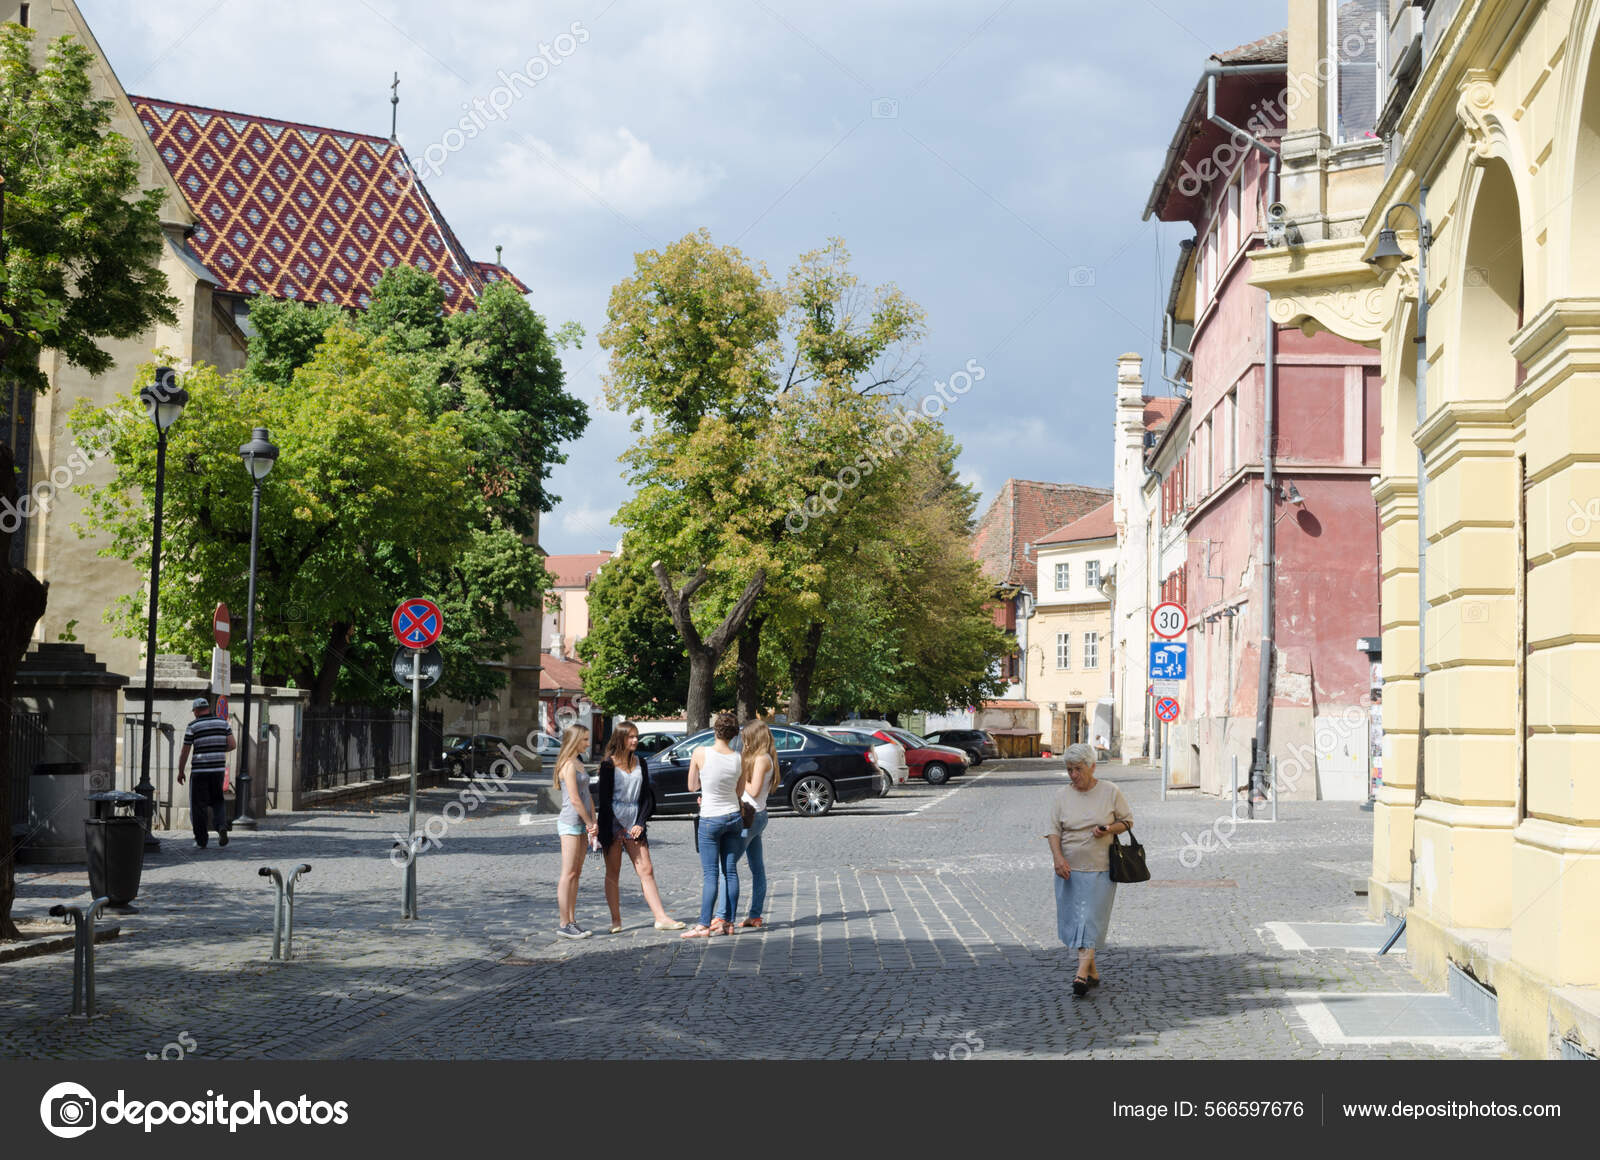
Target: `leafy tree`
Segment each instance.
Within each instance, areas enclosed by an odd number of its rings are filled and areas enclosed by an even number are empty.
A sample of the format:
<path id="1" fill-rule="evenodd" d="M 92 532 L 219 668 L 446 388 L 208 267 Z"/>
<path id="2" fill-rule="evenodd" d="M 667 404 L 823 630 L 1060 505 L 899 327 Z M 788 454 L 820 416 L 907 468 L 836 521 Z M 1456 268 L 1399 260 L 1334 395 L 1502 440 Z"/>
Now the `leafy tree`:
<path id="1" fill-rule="evenodd" d="M 264 683 L 293 682 L 312 691 L 313 704 L 328 704 L 357 634 L 407 592 L 395 583 L 408 572 L 447 568 L 472 545 L 472 528 L 482 520 L 482 498 L 467 485 L 471 457 L 458 416 L 431 417 L 403 359 L 342 324 L 330 332 L 310 362 L 296 371 L 290 389 L 201 366 L 181 377 L 190 397 L 184 420 L 169 432 L 159 643 L 172 651 L 201 656 L 210 649 L 209 613 L 219 598 L 238 608 L 246 603 L 251 485 L 233 453 L 256 425 L 269 426 L 281 456 L 262 493 L 262 523 L 258 567 L 258 606 L 295 610 L 295 619 L 258 618 L 255 649 Z M 151 424 L 135 421 L 138 392 L 132 387 L 116 405 L 99 409 L 80 401 L 69 421 L 86 453 L 109 455 L 118 472 L 110 485 L 86 491 L 88 528 L 110 533 L 102 553 L 148 567 L 151 513 L 145 497 L 153 487 L 157 441 Z M 144 596 L 130 592 L 107 612 L 121 634 L 137 636 L 144 630 Z"/>
<path id="2" fill-rule="evenodd" d="M 137 156 L 128 141 L 109 129 L 112 101 L 92 99 L 89 49 L 64 36 L 45 49 L 43 68 L 33 62 L 34 31 L 9 22 L 0 29 L 0 385 L 0 389 L 45 392 L 49 382 L 40 367 L 43 352 L 58 352 L 65 361 L 97 375 L 111 370 L 113 360 L 100 341 L 137 337 L 161 322 L 176 322 L 175 305 L 160 267 L 163 243 L 159 214 L 164 191 L 139 188 Z M 0 818 L 10 817 L 10 710 L 15 669 L 45 608 L 47 587 L 26 571 L 10 567 L 13 521 L 0 520 Z M 0 937 L 17 934 L 10 916 L 14 896 L 13 841 L 9 825 L 0 824 Z M 0 446 L 0 504 L 20 499 L 11 448 Z"/>
<path id="3" fill-rule="evenodd" d="M 584 693 L 607 713 L 641 717 L 676 714 L 685 704 L 688 692 L 687 653 L 662 600 L 658 584 L 643 556 L 624 545 L 623 553 L 609 559 L 589 589 L 588 602 L 591 630 L 576 648 L 584 664 Z"/>
<path id="4" fill-rule="evenodd" d="M 634 274 L 614 287 L 600 344 L 611 352 L 605 386 L 609 405 L 632 414 L 639 440 L 621 457 L 638 492 L 617 518 L 632 534 L 633 550 L 645 554 L 688 657 L 687 719 L 690 729 L 705 727 L 716 666 L 743 627 L 766 581 L 770 515 L 760 497 L 775 465 L 756 460 L 754 451 L 772 394 L 783 296 L 736 248 L 718 248 L 702 230 L 664 249 L 636 254 Z"/>

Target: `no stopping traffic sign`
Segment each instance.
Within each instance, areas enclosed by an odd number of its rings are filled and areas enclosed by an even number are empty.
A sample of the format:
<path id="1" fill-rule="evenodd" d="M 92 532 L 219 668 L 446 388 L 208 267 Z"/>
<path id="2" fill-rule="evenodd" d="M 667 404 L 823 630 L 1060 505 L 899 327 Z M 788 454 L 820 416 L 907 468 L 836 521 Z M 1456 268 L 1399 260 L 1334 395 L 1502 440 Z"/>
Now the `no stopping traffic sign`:
<path id="1" fill-rule="evenodd" d="M 392 628 L 397 639 L 404 646 L 413 649 L 423 649 L 435 643 L 442 633 L 442 613 L 434 602 L 425 598 L 413 598 L 403 601 L 396 609 L 392 618 Z"/>

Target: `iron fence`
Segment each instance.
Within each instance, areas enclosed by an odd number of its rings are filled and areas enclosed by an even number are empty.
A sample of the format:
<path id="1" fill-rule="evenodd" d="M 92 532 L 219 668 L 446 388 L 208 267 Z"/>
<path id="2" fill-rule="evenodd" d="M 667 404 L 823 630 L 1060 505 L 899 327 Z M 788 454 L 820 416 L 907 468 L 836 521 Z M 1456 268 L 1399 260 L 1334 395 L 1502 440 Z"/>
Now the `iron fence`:
<path id="1" fill-rule="evenodd" d="M 361 706 L 338 705 L 305 710 L 301 750 L 301 787 L 306 790 L 324 790 L 366 781 L 381 780 L 407 771 L 411 763 L 410 741 L 411 711 Z M 424 770 L 440 767 L 443 743 L 443 713 L 423 713 L 419 732 L 424 761 L 419 763 Z"/>
<path id="2" fill-rule="evenodd" d="M 31 776 L 36 765 L 44 761 L 48 742 L 42 715 L 14 710 L 8 752 L 8 766 L 11 782 L 11 823 L 14 833 L 25 833 L 29 824 Z"/>

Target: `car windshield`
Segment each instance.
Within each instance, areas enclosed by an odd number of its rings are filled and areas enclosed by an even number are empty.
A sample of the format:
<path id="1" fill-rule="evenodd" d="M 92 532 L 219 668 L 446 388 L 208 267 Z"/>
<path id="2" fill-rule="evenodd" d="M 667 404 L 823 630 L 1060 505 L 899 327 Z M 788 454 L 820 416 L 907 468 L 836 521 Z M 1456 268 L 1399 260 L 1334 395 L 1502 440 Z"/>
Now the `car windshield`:
<path id="1" fill-rule="evenodd" d="M 890 733 L 905 743 L 915 748 L 928 748 L 932 743 L 916 735 L 904 730 L 897 730 Z"/>
<path id="2" fill-rule="evenodd" d="M 446 735 L 445 742 L 446 747 L 459 747 L 467 745 L 470 739 L 463 735 Z"/>

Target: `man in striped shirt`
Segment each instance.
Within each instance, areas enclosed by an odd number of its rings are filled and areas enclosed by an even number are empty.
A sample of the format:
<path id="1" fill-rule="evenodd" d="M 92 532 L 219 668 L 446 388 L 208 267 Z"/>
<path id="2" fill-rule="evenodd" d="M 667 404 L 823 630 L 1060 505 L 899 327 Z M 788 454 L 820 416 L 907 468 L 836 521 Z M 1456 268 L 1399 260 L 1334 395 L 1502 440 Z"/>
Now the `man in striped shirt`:
<path id="1" fill-rule="evenodd" d="M 236 742 L 226 719 L 215 717 L 208 698 L 198 697 L 192 703 L 195 718 L 187 725 L 179 758 L 177 780 L 180 785 L 186 781 L 186 768 L 193 752 L 195 780 L 191 790 L 190 809 L 197 847 L 204 849 L 208 843 L 208 827 L 217 831 L 220 846 L 225 847 L 229 842 L 227 808 L 223 795 L 228 753 L 236 748 Z"/>

